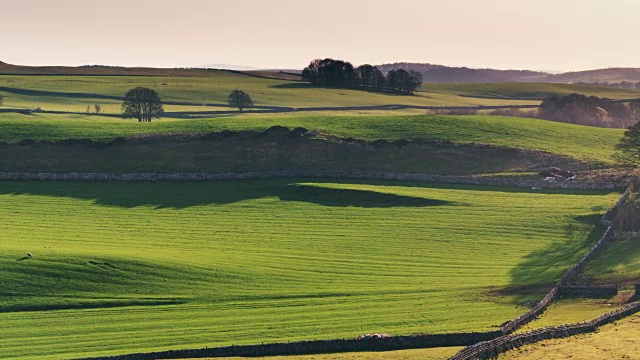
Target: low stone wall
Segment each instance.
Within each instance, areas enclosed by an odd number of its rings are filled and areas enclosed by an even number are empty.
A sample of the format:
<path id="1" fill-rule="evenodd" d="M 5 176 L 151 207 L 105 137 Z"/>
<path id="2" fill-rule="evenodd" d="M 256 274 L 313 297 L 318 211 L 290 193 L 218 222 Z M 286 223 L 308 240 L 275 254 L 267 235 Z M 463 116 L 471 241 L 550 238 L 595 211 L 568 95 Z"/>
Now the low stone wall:
<path id="1" fill-rule="evenodd" d="M 417 181 L 486 186 L 512 187 L 529 188 L 546 188 L 592 190 L 613 190 L 620 187 L 613 183 L 586 183 L 574 181 L 551 182 L 540 180 L 529 180 L 502 178 L 481 178 L 465 176 L 452 176 L 410 173 L 370 172 L 346 171 L 311 171 L 273 171 L 251 172 L 215 173 L 140 173 L 127 174 L 107 173 L 16 173 L 0 172 L 0 180 L 27 180 L 50 181 L 192 181 L 225 180 L 261 179 L 270 178 L 334 178 L 413 181 Z"/>
<path id="2" fill-rule="evenodd" d="M 488 341 L 479 343 L 466 348 L 462 350 L 448 360 L 492 359 L 496 357 L 500 354 L 519 347 L 541 341 L 550 339 L 563 338 L 571 336 L 593 332 L 603 325 L 608 324 L 640 311 L 640 301 L 638 301 L 624 306 L 614 311 L 600 316 L 585 323 L 570 324 L 539 329 L 524 333 L 504 336 Z"/>
<path id="3" fill-rule="evenodd" d="M 565 296 L 575 296 L 589 298 L 610 298 L 618 294 L 618 289 L 617 285 L 602 285 L 600 286 L 564 286 L 560 287 L 560 295 Z"/>
<path id="4" fill-rule="evenodd" d="M 560 286 L 556 284 L 543 299 L 530 310 L 511 321 L 510 321 L 501 327 L 502 334 L 509 334 L 526 324 L 537 318 L 541 314 L 556 300 L 559 295 Z"/>
<path id="5" fill-rule="evenodd" d="M 629 185 L 615 205 L 605 213 L 601 222 L 606 228 L 605 232 L 592 248 L 571 268 L 567 272 L 556 286 L 546 295 L 544 299 L 528 312 L 501 327 L 504 336 L 488 342 L 480 343 L 464 349 L 449 360 L 460 360 L 487 359 L 495 357 L 499 354 L 520 346 L 547 339 L 570 336 L 594 331 L 599 326 L 616 320 L 633 313 L 640 311 L 640 301 L 625 306 L 620 309 L 597 318 L 586 324 L 568 325 L 537 330 L 528 333 L 509 336 L 507 335 L 536 318 L 564 291 L 572 291 L 572 287 L 566 285 L 571 281 L 583 270 L 589 260 L 594 257 L 613 236 L 614 231 L 611 221 L 620 207 L 624 205 L 633 190 L 633 186 Z M 602 292 L 612 292 L 611 288 L 606 291 L 603 286 Z M 617 294 L 617 286 L 614 295 Z"/>
<path id="6" fill-rule="evenodd" d="M 482 341 L 487 341 L 502 335 L 500 331 L 487 332 L 399 336 L 381 338 L 359 339 L 345 339 L 280 343 L 256 345 L 234 346 L 215 348 L 176 350 L 158 352 L 87 358 L 94 360 L 143 360 L 166 359 L 179 359 L 213 357 L 253 357 L 334 353 L 373 351 L 389 351 L 407 349 L 438 347 L 467 346 Z"/>
<path id="7" fill-rule="evenodd" d="M 597 254 L 607 241 L 613 237 L 614 232 L 610 221 L 615 215 L 619 208 L 623 205 L 630 195 L 633 189 L 630 184 L 614 206 L 606 212 L 601 221 L 602 225 L 606 226 L 605 232 L 592 248 L 574 265 L 568 270 L 557 285 L 535 306 L 531 310 L 506 324 L 501 328 L 504 334 L 509 334 L 531 321 L 535 319 L 547 309 L 556 299 L 560 294 L 560 288 L 567 285 L 579 274 L 590 259 Z"/>

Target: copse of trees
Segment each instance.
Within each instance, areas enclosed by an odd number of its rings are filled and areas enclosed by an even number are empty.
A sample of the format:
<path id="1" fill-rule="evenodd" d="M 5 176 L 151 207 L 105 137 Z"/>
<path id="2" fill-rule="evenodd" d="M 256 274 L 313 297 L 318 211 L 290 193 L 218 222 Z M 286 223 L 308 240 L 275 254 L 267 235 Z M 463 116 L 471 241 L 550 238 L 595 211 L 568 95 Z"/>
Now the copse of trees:
<path id="1" fill-rule="evenodd" d="M 550 95 L 543 100 L 539 108 L 538 116 L 543 119 L 568 123 L 604 127 L 628 127 L 636 121 L 632 112 L 633 105 L 627 105 L 621 102 L 616 102 L 609 99 L 578 94 L 562 95 Z"/>
<path id="2" fill-rule="evenodd" d="M 616 152 L 614 157 L 618 162 L 629 165 L 640 165 L 640 122 L 637 122 L 626 131 L 620 143 L 616 145 Z"/>
<path id="3" fill-rule="evenodd" d="M 629 165 L 640 165 L 640 99 L 630 101 L 628 108 L 631 116 L 635 123 L 635 124 L 629 127 L 625 133 L 619 144 L 616 145 L 616 152 L 614 157 L 618 162 Z"/>
<path id="4" fill-rule="evenodd" d="M 327 58 L 314 60 L 303 70 L 302 75 L 303 80 L 308 81 L 314 85 L 341 88 L 360 88 L 384 90 L 410 94 L 414 93 L 422 82 L 422 74 L 418 72 L 399 69 L 390 71 L 386 76 L 377 68 L 368 64 L 362 65 L 356 68 L 349 62 Z"/>

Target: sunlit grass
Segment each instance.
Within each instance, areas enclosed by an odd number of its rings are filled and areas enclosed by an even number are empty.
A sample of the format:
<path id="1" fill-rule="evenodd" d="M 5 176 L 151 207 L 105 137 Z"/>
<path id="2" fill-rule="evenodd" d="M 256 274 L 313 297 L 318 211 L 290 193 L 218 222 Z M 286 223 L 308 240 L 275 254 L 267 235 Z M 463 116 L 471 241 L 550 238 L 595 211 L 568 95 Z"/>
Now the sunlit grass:
<path id="1" fill-rule="evenodd" d="M 130 120 L 94 116 L 38 114 L 32 115 L 0 114 L 0 142 L 15 142 L 26 139 L 39 140 L 58 140 L 74 138 L 102 140 L 147 133 L 210 132 L 229 130 L 263 130 L 276 125 L 292 128 L 301 127 L 331 135 L 369 140 L 413 140 L 450 141 L 464 143 L 477 143 L 544 151 L 568 156 L 582 160 L 592 160 L 604 163 L 612 162 L 611 156 L 624 131 L 617 129 L 605 129 L 531 119 L 481 115 L 472 116 L 416 115 L 364 116 L 303 115 L 293 113 L 277 115 L 259 115 L 253 114 L 189 120 L 158 120 L 151 123 L 140 123 Z"/>
<path id="2" fill-rule="evenodd" d="M 599 212 L 612 204 L 620 194 L 605 192 L 532 191 L 387 182 L 311 182 L 299 180 L 267 180 L 232 182 L 166 183 L 0 182 L 0 289 L 0 358 L 71 358 L 92 355 L 282 341 L 352 337 L 373 332 L 400 334 L 489 330 L 527 310 L 518 304 L 528 296 L 498 295 L 504 286 L 550 285 L 591 246 L 601 232 L 595 226 Z"/>

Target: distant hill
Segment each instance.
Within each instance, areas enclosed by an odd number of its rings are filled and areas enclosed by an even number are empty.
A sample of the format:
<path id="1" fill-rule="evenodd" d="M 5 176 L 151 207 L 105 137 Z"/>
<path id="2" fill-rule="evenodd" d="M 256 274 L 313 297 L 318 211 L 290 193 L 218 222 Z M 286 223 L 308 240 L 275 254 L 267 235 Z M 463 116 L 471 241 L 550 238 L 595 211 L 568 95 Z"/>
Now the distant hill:
<path id="1" fill-rule="evenodd" d="M 399 69 L 412 70 L 423 73 L 425 83 L 493 83 L 516 82 L 537 82 L 544 83 L 613 85 L 624 83 L 631 83 L 635 84 L 640 82 L 640 68 L 612 68 L 554 74 L 546 72 L 522 70 L 475 69 L 466 67 L 453 67 L 424 63 L 402 63 L 385 64 L 376 66 L 382 71 L 386 72 Z M 65 66 L 26 66 L 10 64 L 0 61 L 0 75 L 50 75 L 119 76 L 188 76 L 192 77 L 207 76 L 216 76 L 221 71 L 230 71 L 249 75 L 288 80 L 299 80 L 299 70 L 292 69 L 288 70 L 279 69 L 259 70 L 249 67 L 219 64 L 215 65 L 205 65 L 206 68 L 163 68 L 141 67 L 126 67 L 102 65 L 88 65 L 75 67 Z M 213 70 L 216 68 L 225 70 Z"/>
<path id="2" fill-rule="evenodd" d="M 606 69 L 593 70 L 574 72 L 570 72 L 558 74 L 548 75 L 544 78 L 545 82 L 576 83 L 580 82 L 587 83 L 601 83 L 605 82 L 614 83 L 619 83 L 624 81 L 631 82 L 640 82 L 640 68 L 608 68 Z"/>
<path id="3" fill-rule="evenodd" d="M 575 72 L 557 73 L 523 70 L 474 69 L 465 67 L 453 67 L 424 63 L 395 63 L 376 66 L 382 71 L 386 72 L 399 69 L 412 70 L 423 73 L 425 83 L 451 83 L 460 82 L 469 83 L 510 82 L 534 82 L 571 84 L 576 83 L 596 84 L 607 83 L 614 84 L 624 82 L 640 82 L 640 68 L 609 68 Z"/>
<path id="4" fill-rule="evenodd" d="M 239 65 L 227 64 L 206 64 L 208 65 L 203 65 L 197 66 L 194 68 L 203 69 L 219 69 L 228 70 L 245 71 L 249 71 L 260 70 L 259 68 L 248 66 Z"/>
<path id="5" fill-rule="evenodd" d="M 393 70 L 401 69 L 417 71 L 423 74 L 423 81 L 431 83 L 470 82 L 480 82 L 484 83 L 495 82 L 519 82 L 528 81 L 527 79 L 534 77 L 543 77 L 551 74 L 542 72 L 523 70 L 507 70 L 485 69 L 475 69 L 464 67 L 450 67 L 441 65 L 412 63 L 394 63 L 392 64 L 385 64 L 376 66 L 382 71 L 387 72 Z"/>
<path id="6" fill-rule="evenodd" d="M 164 68 L 142 67 L 128 67 L 101 65 L 87 65 L 75 67 L 65 66 L 25 66 L 8 64 L 0 61 L 0 75 L 32 75 L 87 76 L 174 76 L 181 77 L 185 76 L 190 77 L 217 76 L 222 72 L 231 72 L 255 76 L 254 71 L 241 71 L 229 69 L 197 68 Z M 261 76 L 273 78 L 283 78 L 296 80 L 300 77 L 283 74 L 278 72 L 260 71 Z"/>

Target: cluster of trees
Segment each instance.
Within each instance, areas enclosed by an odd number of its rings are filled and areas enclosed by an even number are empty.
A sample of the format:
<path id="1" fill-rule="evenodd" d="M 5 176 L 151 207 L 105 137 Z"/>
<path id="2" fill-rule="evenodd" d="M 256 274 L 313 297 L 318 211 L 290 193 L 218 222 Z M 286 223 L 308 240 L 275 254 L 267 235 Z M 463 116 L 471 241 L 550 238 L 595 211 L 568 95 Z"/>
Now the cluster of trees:
<path id="1" fill-rule="evenodd" d="M 575 124 L 603 127 L 627 127 L 640 120 L 640 111 L 639 104 L 636 100 L 628 104 L 613 101 L 609 99 L 578 94 L 562 95 L 551 95 L 544 99 L 540 106 L 538 113 L 538 117 L 544 119 Z"/>
<path id="2" fill-rule="evenodd" d="M 402 69 L 390 70 L 385 77 L 384 73 L 374 66 L 368 64 L 362 65 L 356 68 L 349 62 L 327 58 L 314 60 L 303 70 L 302 75 L 303 80 L 308 81 L 314 85 L 341 88 L 362 88 L 384 90 L 389 90 L 409 94 L 414 93 L 422 82 L 422 74 L 415 71 L 407 71 Z"/>

